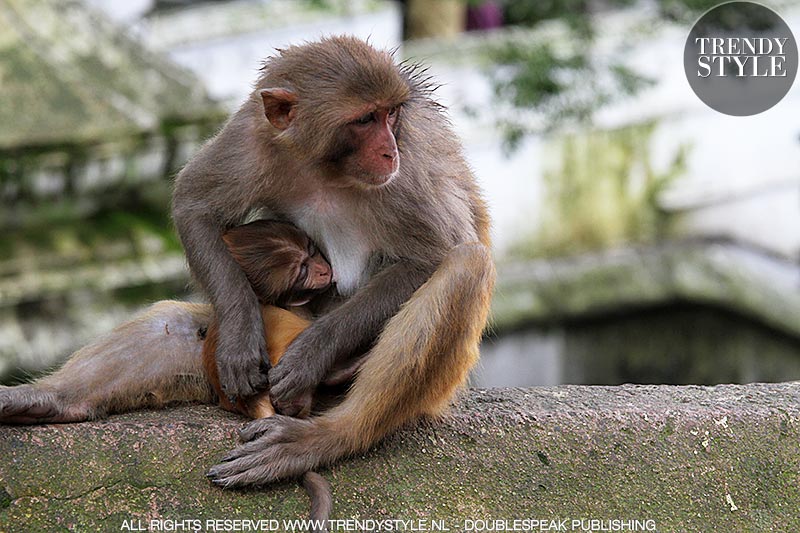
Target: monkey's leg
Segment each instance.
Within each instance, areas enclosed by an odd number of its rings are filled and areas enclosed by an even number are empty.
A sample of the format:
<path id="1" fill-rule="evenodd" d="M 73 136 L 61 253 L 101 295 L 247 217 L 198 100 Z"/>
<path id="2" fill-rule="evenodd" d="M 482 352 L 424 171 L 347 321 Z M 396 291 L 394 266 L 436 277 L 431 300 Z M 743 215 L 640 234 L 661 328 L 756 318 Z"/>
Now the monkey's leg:
<path id="1" fill-rule="evenodd" d="M 214 483 L 226 487 L 265 483 L 283 478 L 296 476 L 347 455 L 364 450 L 401 425 L 422 415 L 440 413 L 467 377 L 469 371 L 478 359 L 478 343 L 487 318 L 495 274 L 490 254 L 485 246 L 476 243 L 460 245 L 451 250 L 433 275 L 387 324 L 356 377 L 352 388 L 342 403 L 320 417 L 303 420 L 278 415 L 267 419 L 253 421 L 239 433 L 244 444 L 235 449 L 207 473 Z"/>
<path id="2" fill-rule="evenodd" d="M 389 321 L 425 282 L 430 279 L 436 266 L 408 261 L 399 261 L 386 267 L 371 277 L 368 283 L 341 305 L 319 318 L 293 341 L 278 364 L 269 369 L 270 393 L 276 412 L 294 416 L 303 403 L 299 398 L 311 394 L 338 363 L 345 362 L 355 354 L 364 353 L 366 343 L 372 343 L 379 335 Z"/>
<path id="3" fill-rule="evenodd" d="M 201 365 L 202 331 L 209 323 L 212 314 L 211 305 L 164 301 L 155 304 L 140 315 L 74 353 L 58 371 L 31 384 L 0 388 L 0 422 L 26 424 L 56 422 L 73 422 L 99 418 L 113 412 L 121 412 L 141 407 L 157 407 L 173 401 L 211 401 L 212 394 Z"/>
<path id="4" fill-rule="evenodd" d="M 327 386 L 337 386 L 345 383 L 354 378 L 366 359 L 366 355 L 362 355 L 335 367 L 326 375 L 322 383 Z"/>

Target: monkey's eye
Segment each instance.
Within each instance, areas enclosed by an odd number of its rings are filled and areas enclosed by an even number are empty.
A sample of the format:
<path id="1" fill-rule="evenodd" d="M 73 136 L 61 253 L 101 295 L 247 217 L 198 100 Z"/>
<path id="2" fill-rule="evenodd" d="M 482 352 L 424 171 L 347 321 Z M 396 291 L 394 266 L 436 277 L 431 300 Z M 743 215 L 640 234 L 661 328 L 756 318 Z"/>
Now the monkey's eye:
<path id="1" fill-rule="evenodd" d="M 371 122 L 375 119 L 375 115 L 372 111 L 355 120 L 354 122 L 357 124 L 367 124 Z"/>
<path id="2" fill-rule="evenodd" d="M 296 284 L 301 284 L 305 282 L 308 275 L 308 267 L 306 263 L 305 262 L 301 265 Z"/>
<path id="3" fill-rule="evenodd" d="M 397 115 L 399 113 L 401 105 L 397 105 L 389 110 L 389 114 L 388 112 L 389 117 L 393 117 Z"/>

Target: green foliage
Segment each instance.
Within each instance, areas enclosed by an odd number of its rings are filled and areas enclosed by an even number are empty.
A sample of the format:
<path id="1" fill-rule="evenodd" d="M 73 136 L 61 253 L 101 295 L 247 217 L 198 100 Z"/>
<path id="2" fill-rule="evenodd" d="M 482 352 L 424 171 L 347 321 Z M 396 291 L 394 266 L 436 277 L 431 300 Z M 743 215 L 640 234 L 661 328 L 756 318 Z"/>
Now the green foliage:
<path id="1" fill-rule="evenodd" d="M 658 0 L 659 14 L 666 19 L 691 24 L 704 12 L 724 2 L 718 0 Z"/>
<path id="2" fill-rule="evenodd" d="M 590 59 L 586 48 L 578 47 L 568 51 L 557 51 L 552 44 L 517 44 L 507 43 L 491 50 L 493 62 L 511 75 L 494 77 L 495 94 L 504 102 L 510 102 L 513 109 L 509 112 L 500 114 L 499 124 L 504 132 L 507 147 L 513 150 L 526 133 L 534 131 L 547 131 L 570 124 L 590 124 L 594 112 L 599 108 L 622 97 L 634 94 L 646 86 L 651 85 L 652 81 L 619 62 L 603 63 Z"/>
<path id="3" fill-rule="evenodd" d="M 105 262 L 137 257 L 146 257 L 155 253 L 180 250 L 181 246 L 171 227 L 167 208 L 163 199 L 169 196 L 165 194 L 154 194 L 155 199 L 147 197 L 146 191 L 128 187 L 121 187 L 106 197 L 96 211 L 82 212 L 80 200 L 65 200 L 29 206 L 26 217 L 32 222 L 16 227 L 7 227 L 0 245 L 0 273 L 12 267 L 3 268 L 4 263 L 23 257 L 37 257 L 36 263 L 43 267 L 65 267 L 86 262 Z"/>
<path id="4" fill-rule="evenodd" d="M 511 104 L 513 111 L 501 114 L 500 125 L 504 132 L 507 148 L 514 149 L 524 135 L 532 130 L 547 131 L 566 124 L 588 123 L 596 109 L 623 96 L 634 94 L 652 82 L 619 62 L 603 63 L 590 59 L 586 46 L 577 45 L 557 47 L 550 43 L 535 43 L 521 44 L 508 42 L 491 49 L 493 63 L 500 67 L 499 73 L 494 79 L 494 90 L 500 100 Z"/>
<path id="5" fill-rule="evenodd" d="M 661 191 L 685 170 L 686 147 L 680 147 L 666 171 L 658 172 L 651 167 L 649 151 L 650 139 L 655 123 L 649 123 L 610 131 L 595 131 L 564 136 L 549 152 L 556 158 L 553 168 L 545 172 L 545 193 L 539 231 L 511 251 L 516 256 L 544 255 L 558 255 L 606 247 L 623 242 L 642 242 L 662 237 L 668 229 L 668 221 L 665 213 L 658 207 L 657 198 Z"/>
<path id="6" fill-rule="evenodd" d="M 595 31 L 590 19 L 592 7 L 596 3 L 589 0 L 554 0 L 531 2 L 522 2 L 511 0 L 506 0 L 503 7 L 506 23 L 514 25 L 533 26 L 543 21 L 557 19 L 566 23 L 576 34 L 582 38 L 590 37 Z M 604 4 L 608 7 L 623 7 L 633 4 L 636 0 L 609 0 Z"/>
<path id="7" fill-rule="evenodd" d="M 600 56 L 596 54 L 594 44 L 597 32 L 595 16 L 603 12 L 635 5 L 635 0 L 608 0 L 599 3 L 589 0 L 576 0 L 533 2 L 517 2 L 509 0 L 503 3 L 506 22 L 513 25 L 533 27 L 547 21 L 562 21 L 565 30 L 558 39 L 545 42 L 508 42 L 491 47 L 487 52 L 491 63 L 497 67 L 492 73 L 495 91 L 501 102 L 510 104 L 510 109 L 498 110 L 499 124 L 504 133 L 507 148 L 514 149 L 527 133 L 547 131 L 564 126 L 590 124 L 595 111 L 605 105 L 635 94 L 652 83 L 651 79 L 625 65 L 622 49 Z M 718 2 L 711 0 L 659 0 L 656 18 L 670 20 L 691 21 Z"/>

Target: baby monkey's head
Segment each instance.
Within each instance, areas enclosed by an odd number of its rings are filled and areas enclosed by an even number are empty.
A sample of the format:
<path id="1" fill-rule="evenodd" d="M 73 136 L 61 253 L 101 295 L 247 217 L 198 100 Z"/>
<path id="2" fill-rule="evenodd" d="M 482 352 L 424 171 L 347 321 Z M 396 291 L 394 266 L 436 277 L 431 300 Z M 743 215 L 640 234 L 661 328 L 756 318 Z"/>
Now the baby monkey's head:
<path id="1" fill-rule="evenodd" d="M 259 220 L 244 225 L 231 228 L 223 234 L 223 240 L 234 258 L 242 268 L 261 303 L 266 305 L 293 306 L 303 305 L 331 286 L 332 280 L 332 270 L 329 263 L 306 234 L 288 222 L 269 220 Z"/>

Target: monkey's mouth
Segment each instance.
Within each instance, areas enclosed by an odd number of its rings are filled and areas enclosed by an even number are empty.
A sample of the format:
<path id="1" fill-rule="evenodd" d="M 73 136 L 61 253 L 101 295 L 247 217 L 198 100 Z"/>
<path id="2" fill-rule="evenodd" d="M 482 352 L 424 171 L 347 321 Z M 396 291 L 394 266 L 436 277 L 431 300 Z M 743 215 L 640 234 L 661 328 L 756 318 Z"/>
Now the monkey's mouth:
<path id="1" fill-rule="evenodd" d="M 388 174 L 380 175 L 365 173 L 357 178 L 357 180 L 360 184 L 369 188 L 375 188 L 384 186 L 394 179 L 398 173 L 398 169 Z"/>

